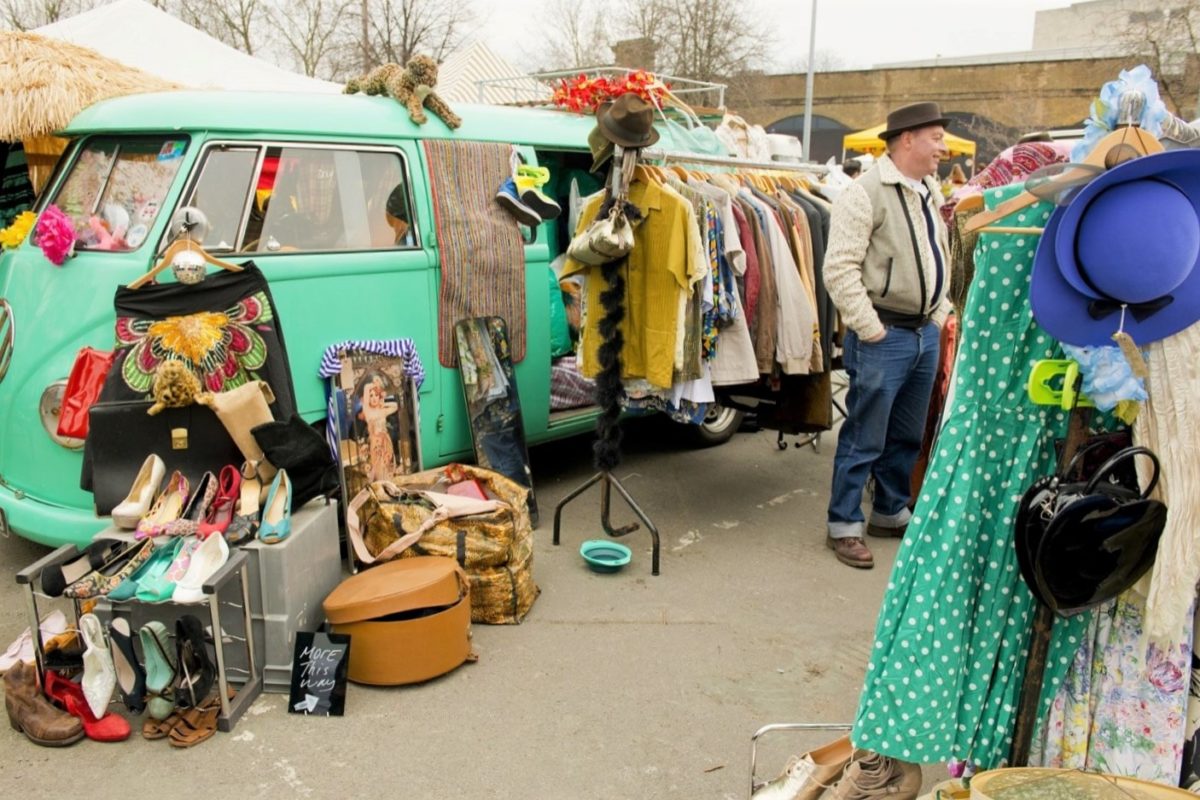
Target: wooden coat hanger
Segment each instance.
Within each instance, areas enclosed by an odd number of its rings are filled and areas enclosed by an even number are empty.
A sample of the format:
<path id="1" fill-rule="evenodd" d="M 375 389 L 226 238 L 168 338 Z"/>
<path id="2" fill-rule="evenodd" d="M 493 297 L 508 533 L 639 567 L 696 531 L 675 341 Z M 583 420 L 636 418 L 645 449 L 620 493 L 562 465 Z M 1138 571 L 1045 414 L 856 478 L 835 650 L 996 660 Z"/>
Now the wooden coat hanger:
<path id="1" fill-rule="evenodd" d="M 1153 135 L 1136 126 L 1126 126 L 1112 132 L 1101 139 L 1082 161 L 1084 165 L 1108 169 L 1111 165 L 1106 162 L 1111 152 L 1122 146 L 1130 148 L 1141 156 L 1162 152 L 1164 148 Z M 1039 198 L 1028 191 L 1024 191 L 991 210 L 984 210 L 973 216 L 964 227 L 964 231 L 970 233 L 981 229 L 1014 212 L 1032 205 Z M 1063 184 L 1088 176 L 1090 171 L 1069 169 L 1049 182 Z"/>
<path id="2" fill-rule="evenodd" d="M 683 167 L 679 165 L 672 165 L 669 169 L 683 181 L 686 183 L 688 176 L 688 171 Z"/>
<path id="3" fill-rule="evenodd" d="M 955 214 L 984 209 L 984 201 L 983 194 L 979 193 L 962 199 L 956 205 L 954 209 Z"/>
<path id="4" fill-rule="evenodd" d="M 170 244 L 164 252 L 160 260 L 152 269 L 128 284 L 127 288 L 133 290 L 138 289 L 150 282 L 160 273 L 169 266 L 179 253 L 190 250 L 199 254 L 209 264 L 231 272 L 239 272 L 243 270 L 242 266 L 223 261 L 212 256 L 198 243 L 185 236 L 177 239 Z"/>

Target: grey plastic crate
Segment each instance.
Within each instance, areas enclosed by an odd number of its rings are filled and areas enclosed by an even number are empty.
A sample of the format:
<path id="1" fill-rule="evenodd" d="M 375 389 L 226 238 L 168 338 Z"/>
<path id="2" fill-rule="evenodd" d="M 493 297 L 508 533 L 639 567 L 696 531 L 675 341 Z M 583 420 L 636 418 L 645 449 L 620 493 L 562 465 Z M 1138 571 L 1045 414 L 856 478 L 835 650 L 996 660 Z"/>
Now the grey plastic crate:
<path id="1" fill-rule="evenodd" d="M 252 622 L 254 629 L 257 658 L 264 677 L 264 690 L 287 692 L 290 684 L 290 673 L 296 631 L 316 631 L 324 622 L 322 602 L 343 578 L 339 547 L 336 506 L 319 500 L 308 504 L 293 514 L 291 535 L 282 542 L 270 545 L 255 541 L 244 546 L 249 556 Z M 257 598 L 253 587 L 258 587 Z"/>

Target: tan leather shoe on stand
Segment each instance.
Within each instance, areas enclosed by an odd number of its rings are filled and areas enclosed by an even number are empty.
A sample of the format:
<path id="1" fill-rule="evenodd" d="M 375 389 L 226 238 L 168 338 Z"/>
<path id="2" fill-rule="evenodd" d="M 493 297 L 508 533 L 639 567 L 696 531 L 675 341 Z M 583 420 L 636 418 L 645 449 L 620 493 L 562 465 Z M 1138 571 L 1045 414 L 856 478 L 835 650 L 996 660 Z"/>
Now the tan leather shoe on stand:
<path id="1" fill-rule="evenodd" d="M 861 569 L 869 569 L 874 567 L 873 555 L 861 537 L 849 537 L 839 538 L 827 537 L 827 546 L 832 550 L 839 561 L 849 566 Z"/>
<path id="2" fill-rule="evenodd" d="M 875 753 L 860 751 L 864 754 L 847 767 L 842 778 L 830 791 L 830 800 L 916 800 L 922 783 L 922 773 L 919 765 L 895 759 Z"/>
<path id="3" fill-rule="evenodd" d="M 4 674 L 5 703 L 11 726 L 36 744 L 53 747 L 69 745 L 84 738 L 84 731 L 79 719 L 54 707 L 42 693 L 37 683 L 36 668 L 33 664 L 19 663 Z"/>
<path id="4" fill-rule="evenodd" d="M 853 748 L 847 735 L 820 747 L 795 757 L 789 761 L 787 768 L 778 777 L 752 794 L 752 800 L 815 800 L 840 777 L 852 757 Z"/>

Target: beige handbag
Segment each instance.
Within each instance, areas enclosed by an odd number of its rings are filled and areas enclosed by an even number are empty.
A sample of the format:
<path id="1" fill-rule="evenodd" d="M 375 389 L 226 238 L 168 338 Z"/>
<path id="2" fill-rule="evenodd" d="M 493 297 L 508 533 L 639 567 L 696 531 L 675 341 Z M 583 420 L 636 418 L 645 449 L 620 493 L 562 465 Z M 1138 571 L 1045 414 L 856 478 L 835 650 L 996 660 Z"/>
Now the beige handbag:
<path id="1" fill-rule="evenodd" d="M 196 403 L 211 407 L 248 463 L 256 469 L 258 477 L 265 486 L 274 476 L 277 470 L 266 458 L 251 431 L 258 425 L 274 421 L 269 405 L 276 401 L 272 391 L 266 382 L 259 380 L 248 382 L 234 389 L 218 393 L 203 393 L 196 398 Z"/>
<path id="2" fill-rule="evenodd" d="M 633 228 L 625 214 L 622 201 L 617 201 L 607 216 L 594 220 L 585 230 L 574 237 L 568 248 L 568 256 L 579 262 L 591 266 L 599 266 L 626 256 L 632 250 L 634 242 Z"/>
<path id="3" fill-rule="evenodd" d="M 597 218 L 583 231 L 578 233 L 569 244 L 567 251 L 569 257 L 583 264 L 591 266 L 600 266 L 628 255 L 634 245 L 634 227 L 625 212 L 628 190 L 636 163 L 636 152 L 627 151 L 623 157 L 616 200 L 607 215 Z"/>

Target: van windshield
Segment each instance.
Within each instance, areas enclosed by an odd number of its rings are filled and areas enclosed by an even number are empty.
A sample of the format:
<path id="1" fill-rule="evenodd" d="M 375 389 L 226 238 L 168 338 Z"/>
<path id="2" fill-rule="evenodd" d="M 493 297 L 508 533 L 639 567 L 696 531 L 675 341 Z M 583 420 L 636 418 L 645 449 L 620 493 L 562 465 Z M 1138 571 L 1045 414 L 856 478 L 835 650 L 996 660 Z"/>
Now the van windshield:
<path id="1" fill-rule="evenodd" d="M 127 138 L 95 137 L 84 144 L 52 201 L 73 220 L 77 239 L 76 248 L 98 250 L 129 251 L 136 249 L 146 240 L 178 171 L 188 144 L 188 137 L 172 136 Z"/>

